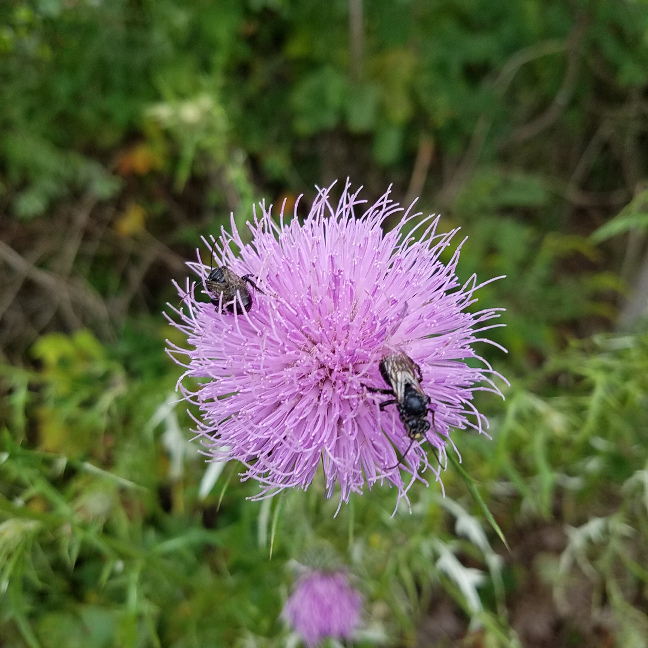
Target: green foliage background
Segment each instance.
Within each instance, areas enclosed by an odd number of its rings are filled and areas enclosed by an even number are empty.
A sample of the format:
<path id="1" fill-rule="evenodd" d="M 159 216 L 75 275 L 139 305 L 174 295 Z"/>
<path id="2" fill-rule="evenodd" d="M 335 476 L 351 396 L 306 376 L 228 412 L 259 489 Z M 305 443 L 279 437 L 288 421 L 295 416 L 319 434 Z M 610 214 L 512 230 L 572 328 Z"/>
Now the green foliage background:
<path id="1" fill-rule="evenodd" d="M 334 0 L 325 3 L 282 0 L 7 0 L 0 4 L 0 345 L 0 644 L 8 646 L 281 646 L 298 644 L 279 616 L 298 571 L 315 553 L 347 567 L 364 598 L 363 626 L 353 643 L 360 646 L 648 646 L 648 459 L 648 335 L 645 323 L 648 264 L 648 5 L 642 0 L 437 0 Z M 442 211 L 444 228 L 461 225 L 469 239 L 462 251 L 461 273 L 507 277 L 480 290 L 480 306 L 506 306 L 505 327 L 492 335 L 510 354 L 485 349 L 489 361 L 512 381 L 504 402 L 481 396 L 477 405 L 490 417 L 492 441 L 464 433 L 453 436 L 464 460 L 444 473 L 445 499 L 436 484 L 412 488 L 412 511 L 393 512 L 395 494 L 385 487 L 355 498 L 334 517 L 337 502 L 325 500 L 323 484 L 261 503 L 247 501 L 256 486 L 238 481 L 236 465 L 211 474 L 190 442 L 191 417 L 171 403 L 179 370 L 163 353 L 165 337 L 177 337 L 160 316 L 166 301 L 177 301 L 170 279 L 182 280 L 201 235 L 216 234 L 232 212 L 239 225 L 249 218 L 254 201 L 312 200 L 314 188 L 348 176 L 372 200 L 389 186 L 404 203 L 419 195 L 422 212 Z"/>

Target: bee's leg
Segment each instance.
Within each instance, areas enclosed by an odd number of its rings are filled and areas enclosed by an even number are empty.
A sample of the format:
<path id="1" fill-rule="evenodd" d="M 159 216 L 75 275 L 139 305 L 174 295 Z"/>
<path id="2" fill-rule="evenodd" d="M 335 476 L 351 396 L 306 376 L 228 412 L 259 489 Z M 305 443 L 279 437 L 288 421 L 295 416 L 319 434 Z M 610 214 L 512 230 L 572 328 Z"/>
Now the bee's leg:
<path id="1" fill-rule="evenodd" d="M 369 392 L 376 393 L 384 394 L 393 396 L 394 394 L 393 390 L 389 389 L 385 389 L 372 387 L 363 383 L 362 382 L 362 386 L 366 388 Z"/>
<path id="2" fill-rule="evenodd" d="M 412 437 L 410 441 L 410 443 L 408 447 L 399 460 L 397 464 L 387 469 L 391 471 L 401 465 L 409 452 L 415 440 L 416 439 Z"/>
<path id="3" fill-rule="evenodd" d="M 436 447 L 431 444 L 430 445 L 430 446 L 434 455 L 437 460 L 438 466 L 440 467 L 442 466 L 439 454 L 436 448 Z M 429 439 L 428 442 L 429 444 Z"/>
<path id="4" fill-rule="evenodd" d="M 381 403 L 379 407 L 380 411 L 384 411 L 385 408 L 390 405 L 399 403 L 397 399 L 391 399 Z"/>
<path id="5" fill-rule="evenodd" d="M 255 282 L 251 279 L 254 276 L 251 274 L 247 274 L 243 276 L 242 275 L 241 279 L 249 284 L 256 290 L 261 293 L 265 295 L 265 293 L 257 286 Z"/>

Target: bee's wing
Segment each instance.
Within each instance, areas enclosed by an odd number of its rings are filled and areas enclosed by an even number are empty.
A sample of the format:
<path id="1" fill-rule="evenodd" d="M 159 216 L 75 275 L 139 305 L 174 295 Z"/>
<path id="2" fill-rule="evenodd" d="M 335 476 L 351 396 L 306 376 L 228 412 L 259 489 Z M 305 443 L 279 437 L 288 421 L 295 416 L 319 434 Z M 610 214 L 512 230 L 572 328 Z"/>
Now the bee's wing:
<path id="1" fill-rule="evenodd" d="M 407 356 L 399 353 L 388 356 L 383 359 L 386 372 L 389 377 L 392 388 L 398 400 L 402 401 L 404 397 L 405 388 L 407 384 L 413 385 L 415 389 L 423 394 L 423 392 L 416 374 L 417 365 Z"/>
<path id="2" fill-rule="evenodd" d="M 420 383 L 422 379 L 422 374 L 420 366 L 407 356 L 404 356 L 408 362 L 410 370 L 412 377 L 410 383 L 415 390 L 423 397 L 428 398 L 422 387 Z"/>

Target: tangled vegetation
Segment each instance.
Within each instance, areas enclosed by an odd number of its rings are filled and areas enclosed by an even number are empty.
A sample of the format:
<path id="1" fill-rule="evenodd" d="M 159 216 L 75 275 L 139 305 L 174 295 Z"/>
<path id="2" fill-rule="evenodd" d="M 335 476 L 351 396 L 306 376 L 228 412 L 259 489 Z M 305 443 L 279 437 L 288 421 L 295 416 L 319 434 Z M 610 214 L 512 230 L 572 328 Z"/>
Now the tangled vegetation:
<path id="1" fill-rule="evenodd" d="M 345 565 L 363 597 L 362 626 L 352 641 L 359 646 L 648 646 L 648 460 L 648 335 L 646 328 L 648 197 L 648 10 L 641 0 L 420 1 L 289 2 L 285 0 L 104 1 L 11 0 L 0 3 L 0 319 L 0 635 L 5 646 L 202 646 L 285 646 L 298 641 L 279 617 L 301 565 L 324 553 Z M 444 473 L 445 498 L 435 486 L 410 490 L 411 514 L 404 506 L 392 517 L 394 493 L 385 487 L 355 498 L 334 517 L 337 500 L 326 501 L 321 474 L 310 489 L 255 503 L 246 499 L 257 492 L 233 462 L 209 468 L 190 442 L 191 416 L 174 404 L 178 369 L 163 352 L 166 337 L 179 342 L 161 314 L 167 300 L 177 302 L 170 279 L 183 282 L 201 236 L 217 235 L 232 213 L 241 232 L 258 198 L 292 205 L 298 196 L 346 175 L 375 199 L 392 182 L 395 197 L 405 203 L 418 196 L 422 212 L 442 212 L 448 228 L 460 225 L 469 238 L 462 252 L 463 276 L 508 276 L 480 290 L 480 307 L 506 306 L 505 324 L 492 335 L 509 353 L 484 350 L 486 358 L 512 381 L 504 402 L 485 397 L 478 405 L 491 421 L 491 442 L 464 432 L 454 438 L 463 458 Z"/>

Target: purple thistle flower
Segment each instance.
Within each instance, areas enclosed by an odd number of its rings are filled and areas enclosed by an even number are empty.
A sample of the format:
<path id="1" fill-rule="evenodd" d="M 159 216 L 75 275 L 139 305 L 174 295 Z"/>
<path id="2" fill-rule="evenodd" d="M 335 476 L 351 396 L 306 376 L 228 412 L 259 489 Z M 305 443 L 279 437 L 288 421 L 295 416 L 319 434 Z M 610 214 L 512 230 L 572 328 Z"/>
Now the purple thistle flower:
<path id="1" fill-rule="evenodd" d="M 389 191 L 368 208 L 347 185 L 337 205 L 328 198 L 331 188 L 320 190 L 304 223 L 296 216 L 286 224 L 282 210 L 277 224 L 263 203 L 250 226 L 253 241 L 244 244 L 232 218 L 232 234 L 224 231 L 214 250 L 215 266 L 225 266 L 240 277 L 250 275 L 262 293 L 250 287 L 251 309 L 211 304 L 188 279 L 185 291 L 178 287 L 186 308 L 174 309 L 181 321 L 172 323 L 187 335 L 189 350 L 170 345 L 169 353 L 187 357 L 186 370 L 178 383 L 184 397 L 201 409 L 196 431 L 212 461 L 240 460 L 246 468 L 241 478 L 255 478 L 264 486 L 256 498 L 270 496 L 284 488 L 309 487 L 321 463 L 329 498 L 338 481 L 345 503 L 351 493 L 385 480 L 398 488 L 400 500 L 420 474 L 430 467 L 438 481 L 451 428 L 484 430 L 488 423 L 471 402 L 476 389 L 500 393 L 488 376 L 494 370 L 472 350 L 480 332 L 501 324 L 483 324 L 499 315 L 500 308 L 467 313 L 478 287 L 474 276 L 461 287 L 455 273 L 461 243 L 446 266 L 439 258 L 458 230 L 437 235 L 438 216 L 430 216 L 415 224 L 419 215 L 389 199 Z M 394 404 L 380 411 L 380 403 L 389 398 L 372 392 L 366 386 L 388 390 L 379 370 L 381 359 L 388 354 L 405 354 L 421 368 L 421 387 L 430 398 L 429 431 L 411 443 Z M 187 263 L 204 283 L 211 269 L 201 261 L 198 251 L 198 261 Z M 387 218 L 401 213 L 400 223 L 386 235 L 380 226 Z M 187 376 L 203 379 L 194 393 L 182 382 Z M 435 449 L 435 466 L 428 462 L 425 441 Z M 468 366 L 466 359 L 481 360 L 482 367 Z M 406 485 L 402 472 L 413 475 Z"/>
<path id="2" fill-rule="evenodd" d="M 290 625 L 306 642 L 310 646 L 315 646 L 325 638 L 350 639 L 354 630 L 359 625 L 362 600 L 360 593 L 352 587 L 346 574 L 342 572 L 313 571 L 299 581 L 294 592 L 287 602 L 282 612 L 282 616 Z"/>

